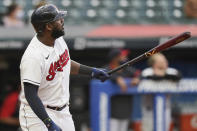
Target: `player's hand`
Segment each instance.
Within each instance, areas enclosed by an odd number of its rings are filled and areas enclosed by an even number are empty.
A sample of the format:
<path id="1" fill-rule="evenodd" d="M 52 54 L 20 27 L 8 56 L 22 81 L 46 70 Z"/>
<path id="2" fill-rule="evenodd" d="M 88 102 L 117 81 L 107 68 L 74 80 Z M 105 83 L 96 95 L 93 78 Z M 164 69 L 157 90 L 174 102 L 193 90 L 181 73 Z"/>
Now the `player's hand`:
<path id="1" fill-rule="evenodd" d="M 130 84 L 133 86 L 135 86 L 139 84 L 140 80 L 138 77 L 134 77 L 134 79 L 133 77 Z"/>
<path id="2" fill-rule="evenodd" d="M 63 130 L 59 127 L 53 122 L 52 122 L 48 129 L 48 131 L 61 131 Z"/>
<path id="3" fill-rule="evenodd" d="M 119 76 L 119 78 L 118 76 L 116 80 L 118 85 L 120 86 L 121 92 L 125 92 L 123 93 L 127 92 L 127 88 L 128 88 L 124 79 L 122 78 L 124 77 Z"/>
<path id="4" fill-rule="evenodd" d="M 44 122 L 46 126 L 48 129 L 48 131 L 62 131 L 62 129 L 58 126 L 49 118 L 47 118 Z"/>
<path id="5" fill-rule="evenodd" d="M 92 72 L 91 77 L 94 78 L 101 80 L 103 82 L 108 79 L 109 79 L 110 76 L 109 75 L 106 71 L 95 68 L 93 68 Z"/>

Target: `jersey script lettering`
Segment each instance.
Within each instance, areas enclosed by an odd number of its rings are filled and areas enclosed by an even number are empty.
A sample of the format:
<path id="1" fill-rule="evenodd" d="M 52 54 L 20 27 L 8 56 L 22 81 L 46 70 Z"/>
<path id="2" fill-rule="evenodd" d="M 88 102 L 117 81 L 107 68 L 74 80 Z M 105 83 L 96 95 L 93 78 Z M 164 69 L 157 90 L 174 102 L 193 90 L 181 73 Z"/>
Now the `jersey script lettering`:
<path id="1" fill-rule="evenodd" d="M 53 80 L 56 74 L 56 72 L 62 72 L 63 71 L 63 67 L 66 66 L 69 60 L 69 57 L 67 49 L 66 49 L 64 53 L 60 55 L 59 60 L 55 62 L 52 62 L 49 69 L 49 73 L 48 71 L 49 74 L 46 78 L 46 80 L 50 81 Z"/>

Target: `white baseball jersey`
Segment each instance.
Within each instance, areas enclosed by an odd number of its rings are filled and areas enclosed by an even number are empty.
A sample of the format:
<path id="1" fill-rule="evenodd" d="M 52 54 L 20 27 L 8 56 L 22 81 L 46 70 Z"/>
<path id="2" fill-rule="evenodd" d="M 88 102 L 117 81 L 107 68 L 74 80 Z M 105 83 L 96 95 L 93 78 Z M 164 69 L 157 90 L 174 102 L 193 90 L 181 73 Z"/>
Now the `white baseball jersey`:
<path id="1" fill-rule="evenodd" d="M 38 93 L 39 98 L 40 98 L 44 105 L 56 106 L 60 107 L 69 102 L 69 88 L 70 64 L 71 63 L 68 48 L 63 38 L 64 37 L 61 37 L 55 40 L 55 42 L 54 47 L 52 47 L 45 45 L 38 40 L 36 36 L 34 36 L 27 48 L 22 58 L 20 66 L 21 76 L 21 82 L 22 88 L 20 96 L 21 103 L 29 105 L 25 97 L 24 92 L 24 86 L 23 82 L 26 82 L 39 86 Z"/>

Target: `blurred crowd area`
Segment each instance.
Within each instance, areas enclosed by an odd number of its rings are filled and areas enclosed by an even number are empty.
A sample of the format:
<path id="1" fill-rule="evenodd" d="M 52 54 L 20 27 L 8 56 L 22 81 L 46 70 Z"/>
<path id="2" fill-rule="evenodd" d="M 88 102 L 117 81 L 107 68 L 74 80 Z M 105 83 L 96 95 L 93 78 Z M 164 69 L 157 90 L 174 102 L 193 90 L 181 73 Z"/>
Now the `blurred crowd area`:
<path id="1" fill-rule="evenodd" d="M 80 24 L 85 25 L 90 24 L 94 25 L 107 24 L 192 24 L 196 24 L 194 19 L 196 16 L 197 4 L 196 0 L 60 0 L 56 1 L 52 0 L 30 0 L 32 1 L 24 0 L 0 0 L 0 12 L 1 18 L 9 14 L 9 8 L 11 4 L 12 6 L 13 1 L 22 9 L 18 12 L 17 17 L 23 20 L 25 24 L 29 24 L 29 17 L 31 16 L 33 9 L 44 3 L 52 3 L 56 5 L 61 9 L 68 10 L 68 15 L 65 19 L 65 23 L 69 25 L 73 25 Z"/>
<path id="2" fill-rule="evenodd" d="M 126 61 L 138 56 L 153 47 L 152 43 L 158 44 L 162 40 L 157 35 L 149 38 L 115 38 L 108 37 L 104 38 L 85 38 L 84 31 L 91 32 L 94 26 L 105 25 L 138 25 L 137 29 L 142 25 L 169 25 L 178 25 L 196 26 L 197 22 L 197 0 L 0 0 L 0 86 L 0 131 L 14 131 L 19 130 L 18 115 L 18 108 L 20 103 L 18 98 L 20 87 L 19 66 L 22 55 L 33 35 L 33 28 L 28 28 L 30 25 L 30 17 L 34 9 L 46 3 L 53 3 L 59 8 L 68 11 L 68 15 L 65 19 L 66 31 L 71 32 L 66 40 L 70 51 L 71 59 L 83 64 L 102 68 L 110 65 L 109 57 L 111 49 L 120 47 L 125 49 L 129 52 Z M 76 131 L 91 131 L 90 116 L 90 78 L 79 76 L 71 76 L 70 84 L 71 102 L 71 109 L 76 127 Z M 176 94 L 168 97 L 168 101 L 172 102 L 170 107 L 172 124 L 170 129 L 185 131 L 197 131 L 197 113 L 196 109 L 197 105 L 196 94 Z M 183 79 L 186 78 L 192 79 L 197 77 L 197 41 L 195 36 L 189 42 L 185 42 L 185 46 L 169 49 L 163 53 L 169 63 L 169 67 L 173 67 L 179 71 Z M 137 122 L 142 121 L 144 108 L 140 105 L 143 98 L 139 96 L 132 97 L 132 102 L 127 99 L 126 107 L 129 115 L 126 114 L 127 121 L 123 122 L 128 126 L 130 131 L 141 131 Z M 134 76 L 135 80 L 130 84 L 139 85 L 141 77 L 141 72 L 145 69 L 149 67 L 146 60 L 138 62 L 132 67 L 139 72 Z M 125 86 L 123 79 L 118 77 L 118 80 L 113 79 L 124 93 L 129 87 Z M 146 107 L 147 115 L 153 109 L 145 102 Z M 112 118 L 112 125 L 115 129 L 119 122 Z M 145 121 L 149 121 L 151 115 L 146 117 Z M 111 57 L 117 56 L 112 53 Z M 159 74 L 163 74 L 163 72 L 156 72 Z M 172 30 L 169 30 L 169 37 Z M 116 63 L 116 66 L 123 63 Z M 116 118 L 116 110 L 114 115 Z M 125 115 L 125 112 L 120 112 Z M 127 104 L 131 102 L 131 105 Z M 120 106 L 115 104 L 114 106 Z M 16 29 L 16 27 L 21 29 Z"/>

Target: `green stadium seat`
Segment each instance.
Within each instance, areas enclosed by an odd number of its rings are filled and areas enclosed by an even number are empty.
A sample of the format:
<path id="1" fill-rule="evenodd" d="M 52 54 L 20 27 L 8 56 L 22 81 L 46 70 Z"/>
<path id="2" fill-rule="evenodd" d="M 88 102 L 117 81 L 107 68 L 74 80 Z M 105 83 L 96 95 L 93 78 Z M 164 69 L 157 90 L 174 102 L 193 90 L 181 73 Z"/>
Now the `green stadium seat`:
<path id="1" fill-rule="evenodd" d="M 106 8 L 112 8 L 117 7 L 117 3 L 113 0 L 103 0 L 102 3 L 102 5 Z"/>
<path id="2" fill-rule="evenodd" d="M 129 7 L 129 1 L 127 0 L 119 0 L 119 5 L 121 8 L 125 8 Z"/>
<path id="3" fill-rule="evenodd" d="M 72 24 L 77 24 L 81 23 L 88 24 L 126 24 L 177 24 L 195 23 L 196 20 L 186 18 L 183 10 L 184 4 L 184 0 L 49 0 L 46 2 L 52 3 L 58 6 L 58 8 L 68 11 L 68 15 L 65 19 L 65 22 Z M 43 0 L 17 0 L 16 2 L 21 4 L 24 8 L 25 14 L 26 19 L 29 19 L 32 11 L 38 3 L 39 3 Z M 13 0 L 0 0 L 0 11 L 5 13 L 7 6 L 11 4 Z"/>
<path id="4" fill-rule="evenodd" d="M 99 0 L 90 0 L 89 4 L 91 5 L 89 6 L 96 8 L 100 6 L 101 5 L 101 1 Z"/>
<path id="5" fill-rule="evenodd" d="M 72 5 L 72 1 L 70 0 L 62 0 L 61 3 L 62 6 L 65 7 L 70 7 Z"/>

